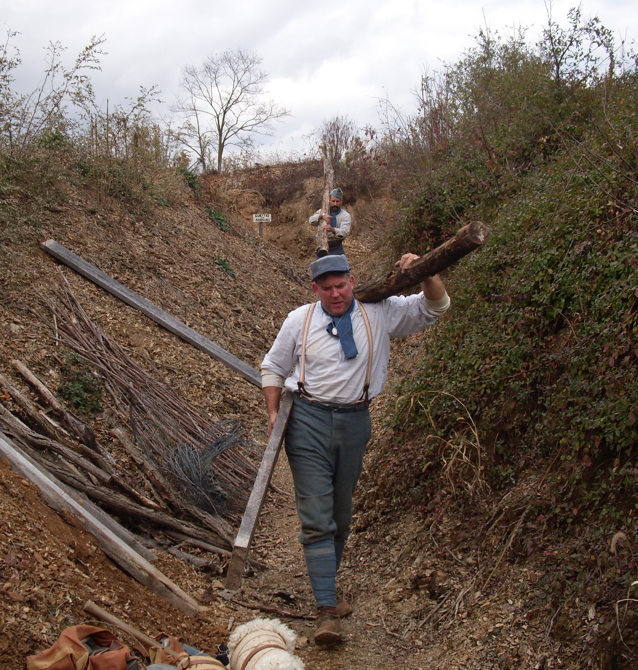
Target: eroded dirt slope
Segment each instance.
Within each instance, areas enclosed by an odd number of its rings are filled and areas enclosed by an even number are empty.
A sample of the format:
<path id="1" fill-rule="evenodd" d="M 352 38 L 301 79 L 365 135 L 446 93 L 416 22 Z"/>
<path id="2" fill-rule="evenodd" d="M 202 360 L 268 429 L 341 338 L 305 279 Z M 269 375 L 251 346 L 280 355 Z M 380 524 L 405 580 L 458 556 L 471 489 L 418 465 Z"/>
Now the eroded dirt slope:
<path id="1" fill-rule="evenodd" d="M 312 249 L 313 231 L 308 231 L 305 214 L 296 232 L 273 245 L 259 237 L 257 230 L 250 225 L 251 192 L 223 184 L 214 204 L 228 214 L 230 230 L 223 231 L 206 215 L 206 199 L 196 198 L 186 186 L 174 193 L 170 207 L 158 207 L 151 216 L 134 217 L 120 203 L 70 188 L 59 201 L 37 210 L 37 224 L 3 231 L 0 319 L 0 370 L 28 396 L 31 392 L 11 364 L 19 359 L 55 391 L 69 352 L 54 341 L 55 321 L 41 303 L 63 284 L 62 273 L 91 319 L 112 339 L 125 346 L 134 360 L 173 387 L 215 419 L 240 418 L 249 436 L 264 444 L 265 426 L 260 390 L 54 260 L 39 247 L 43 241 L 52 238 L 256 368 L 289 310 L 309 300 L 307 258 L 298 252 L 287 254 L 286 241 L 305 239 Z M 101 551 L 95 541 L 69 518 L 62 518 L 41 500 L 37 489 L 1 462 L 0 513 L 3 531 L 0 541 L 0 668 L 16 668 L 26 656 L 50 645 L 64 627 L 90 620 L 81 607 L 88 598 L 153 636 L 162 630 L 181 635 L 192 644 L 210 650 L 223 639 L 233 621 L 252 619 L 254 611 L 221 601 L 215 594 L 222 586 L 225 562 L 207 553 L 214 566 L 200 572 L 160 550 L 157 567 L 211 610 L 204 620 L 191 620 L 125 575 Z M 105 403 L 103 411 L 90 420 L 101 442 L 118 458 L 118 448 L 107 431 L 120 426 L 123 418 Z"/>
<path id="2" fill-rule="evenodd" d="M 70 189 L 60 203 L 39 211 L 38 225 L 2 232 L 0 327 L 0 370 L 28 395 L 30 391 L 12 367 L 12 360 L 21 360 L 54 391 L 59 383 L 68 352 L 53 340 L 55 322 L 40 301 L 61 286 L 61 272 L 91 319 L 108 335 L 127 348 L 134 360 L 173 387 L 214 419 L 240 418 L 248 435 L 262 444 L 266 435 L 259 390 L 212 359 L 193 348 L 57 262 L 38 247 L 45 239 L 54 239 L 253 366 L 257 366 L 289 309 L 307 300 L 310 293 L 303 279 L 305 268 L 253 235 L 239 220 L 230 219 L 230 232 L 221 231 L 206 214 L 204 205 L 185 186 L 176 193 L 171 207 L 158 207 L 152 217 L 136 220 L 118 202 L 104 201 L 98 206 L 93 195 Z M 50 644 L 64 627 L 87 620 L 81 606 L 88 598 L 154 635 L 162 630 L 177 632 L 207 648 L 221 641 L 232 614 L 221 604 L 214 604 L 210 623 L 189 619 L 123 574 L 103 555 L 92 538 L 47 507 L 40 499 L 37 490 L 1 462 L 0 515 L 3 530 L 0 540 L 0 668 L 14 668 L 23 664 L 24 656 Z M 218 570 L 199 573 L 162 551 L 157 566 L 188 592 L 202 600 Z M 118 447 L 106 431 L 121 426 L 122 418 L 105 403 L 103 411 L 90 421 L 102 443 L 118 458 Z M 222 571 L 222 563 L 210 554 L 210 558 Z"/>
<path id="3" fill-rule="evenodd" d="M 23 666 L 25 656 L 49 646 L 64 627 L 90 620 L 81 607 L 88 598 L 152 636 L 164 630 L 208 651 L 225 640 L 233 625 L 259 615 L 279 616 L 299 634 L 299 653 L 309 669 L 363 670 L 375 667 L 524 670 L 547 668 L 612 667 L 617 652 L 586 649 L 617 622 L 585 597 L 577 603 L 565 603 L 560 594 L 569 573 L 556 567 L 570 560 L 568 549 L 558 547 L 547 560 L 512 559 L 507 544 L 540 478 L 535 473 L 505 502 L 485 496 L 473 509 L 462 508 L 449 487 L 418 511 L 404 502 L 394 509 L 376 458 L 364 474 L 353 535 L 344 559 L 341 584 L 356 609 L 347 622 L 348 642 L 336 651 L 319 650 L 311 644 L 312 605 L 299 544 L 290 476 L 282 457 L 256 539 L 254 555 L 269 566 L 269 571 L 249 573 L 235 602 L 221 598 L 225 560 L 188 548 L 213 563 L 200 571 L 157 548 L 157 567 L 209 609 L 201 619 L 188 618 L 125 575 L 101 552 L 92 537 L 42 502 L 37 490 L 0 461 L 0 670 Z M 0 370 L 28 393 L 10 362 L 19 358 L 55 390 L 66 353 L 52 339 L 51 317 L 39 307 L 39 294 L 48 294 L 60 282 L 58 264 L 38 248 L 39 243 L 51 237 L 252 365 L 257 366 L 287 312 L 310 298 L 306 269 L 312 254 L 312 237 L 305 220 L 315 207 L 317 184 L 309 183 L 305 195 L 287 204 L 284 217 L 260 239 L 248 216 L 261 202 L 239 184 L 217 184 L 214 203 L 230 213 L 231 232 L 218 229 L 186 187 L 172 202 L 145 219 L 134 218 L 115 202 L 96 204 L 90 195 L 70 190 L 63 203 L 42 211 L 37 227 L 3 232 L 0 320 Z M 68 269 L 62 269 L 79 301 L 102 330 L 128 348 L 132 356 L 216 419 L 239 417 L 254 440 L 265 443 L 265 424 L 260 391 Z M 391 207 L 361 200 L 354 207 L 355 231 L 346 248 L 356 274 L 364 279 L 387 266 L 380 241 Z M 372 409 L 377 428 L 370 452 L 394 454 L 396 435 L 380 426 L 383 413 L 394 409 L 392 384 Z M 436 337 L 436 331 L 395 343 L 392 377 L 398 380 L 422 342 Z M 107 433 L 122 420 L 107 407 L 91 422 L 102 441 L 118 455 Z M 477 551 L 476 528 L 487 528 L 494 512 L 490 541 Z M 606 560 L 626 564 L 622 545 L 616 558 L 597 550 L 600 576 Z M 409 465 L 409 452 L 399 451 L 395 458 Z"/>

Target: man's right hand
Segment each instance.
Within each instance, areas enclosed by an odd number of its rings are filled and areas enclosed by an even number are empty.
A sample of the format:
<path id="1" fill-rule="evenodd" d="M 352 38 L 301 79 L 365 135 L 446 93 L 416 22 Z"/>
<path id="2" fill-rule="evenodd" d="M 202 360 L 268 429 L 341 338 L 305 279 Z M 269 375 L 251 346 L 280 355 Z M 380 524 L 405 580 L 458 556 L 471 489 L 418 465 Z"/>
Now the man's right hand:
<path id="1" fill-rule="evenodd" d="M 278 414 L 278 412 L 273 413 L 275 414 L 269 414 L 268 423 L 268 436 L 270 437 L 272 433 Z"/>
<path id="2" fill-rule="evenodd" d="M 265 398 L 268 417 L 268 436 L 270 436 L 277 418 L 280 404 L 282 388 L 274 386 L 266 386 L 262 388 L 262 392 Z"/>
<path id="3" fill-rule="evenodd" d="M 405 272 L 412 263 L 420 257 L 416 254 L 410 253 L 406 253 L 395 263 L 395 267 L 397 267 L 401 272 Z"/>

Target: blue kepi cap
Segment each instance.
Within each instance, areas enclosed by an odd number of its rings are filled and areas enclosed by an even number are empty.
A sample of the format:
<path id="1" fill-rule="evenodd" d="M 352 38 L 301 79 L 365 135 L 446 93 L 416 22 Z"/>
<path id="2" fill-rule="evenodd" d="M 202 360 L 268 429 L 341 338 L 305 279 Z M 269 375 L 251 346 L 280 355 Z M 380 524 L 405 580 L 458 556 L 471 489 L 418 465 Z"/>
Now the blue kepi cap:
<path id="1" fill-rule="evenodd" d="M 327 255 L 316 260 L 310 264 L 310 268 L 313 281 L 321 275 L 328 273 L 338 273 L 349 272 L 350 268 L 346 256 L 342 254 L 336 255 Z"/>

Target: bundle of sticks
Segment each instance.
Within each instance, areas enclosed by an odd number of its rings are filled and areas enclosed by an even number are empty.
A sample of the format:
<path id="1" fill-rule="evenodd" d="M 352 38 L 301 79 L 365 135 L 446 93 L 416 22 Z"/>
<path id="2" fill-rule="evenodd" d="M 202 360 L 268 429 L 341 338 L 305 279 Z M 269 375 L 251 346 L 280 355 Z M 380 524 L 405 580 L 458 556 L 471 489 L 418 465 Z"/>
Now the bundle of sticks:
<path id="1" fill-rule="evenodd" d="M 15 441 L 34 459 L 65 484 L 84 494 L 92 501 L 138 530 L 159 529 L 176 540 L 194 543 L 203 548 L 210 546 L 225 554 L 232 545 L 234 534 L 231 525 L 243 511 L 256 475 L 261 452 L 257 445 L 243 436 L 239 425 L 233 421 L 214 421 L 136 363 L 118 343 L 104 334 L 90 319 L 66 283 L 65 288 L 43 300 L 49 311 L 56 338 L 92 367 L 113 399 L 113 410 L 124 424 L 108 431 L 110 449 L 101 444 L 92 428 L 77 416 L 34 374 L 20 361 L 13 361 L 13 366 L 36 393 L 38 401 L 33 400 L 4 375 L 0 374 L 0 384 L 5 390 L 4 403 L 0 403 L 0 429 Z"/>

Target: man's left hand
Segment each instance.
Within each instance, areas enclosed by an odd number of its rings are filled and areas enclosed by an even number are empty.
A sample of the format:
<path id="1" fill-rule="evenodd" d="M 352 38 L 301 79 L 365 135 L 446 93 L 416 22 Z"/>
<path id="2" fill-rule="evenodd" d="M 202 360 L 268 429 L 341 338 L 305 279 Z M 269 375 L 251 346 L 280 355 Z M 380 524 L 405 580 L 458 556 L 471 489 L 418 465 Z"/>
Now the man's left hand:
<path id="1" fill-rule="evenodd" d="M 400 272 L 405 272 L 412 263 L 420 257 L 416 254 L 410 253 L 406 253 L 395 263 L 395 267 L 397 267 Z"/>

